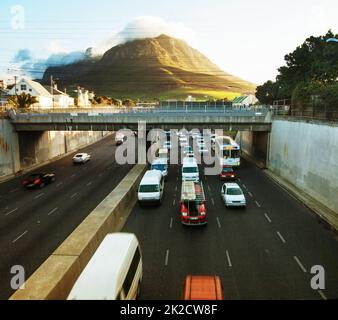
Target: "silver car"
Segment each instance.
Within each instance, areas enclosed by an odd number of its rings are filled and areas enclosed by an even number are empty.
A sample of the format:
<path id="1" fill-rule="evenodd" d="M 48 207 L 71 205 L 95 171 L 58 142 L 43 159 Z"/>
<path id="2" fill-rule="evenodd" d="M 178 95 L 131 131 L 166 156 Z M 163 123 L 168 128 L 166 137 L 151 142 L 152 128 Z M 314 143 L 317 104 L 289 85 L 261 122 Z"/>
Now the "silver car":
<path id="1" fill-rule="evenodd" d="M 73 163 L 76 164 L 84 164 L 89 161 L 90 161 L 91 157 L 89 154 L 85 153 L 80 153 L 76 154 L 73 158 Z"/>

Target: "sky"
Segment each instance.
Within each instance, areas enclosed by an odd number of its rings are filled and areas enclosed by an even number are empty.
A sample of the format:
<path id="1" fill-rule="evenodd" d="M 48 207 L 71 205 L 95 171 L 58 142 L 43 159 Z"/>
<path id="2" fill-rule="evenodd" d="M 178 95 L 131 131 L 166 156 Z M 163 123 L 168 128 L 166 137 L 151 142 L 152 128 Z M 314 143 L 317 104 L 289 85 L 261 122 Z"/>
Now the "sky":
<path id="1" fill-rule="evenodd" d="M 338 0 L 332 0 L 200 0 L 172 0 L 168 1 L 148 0 L 126 0 L 122 1 L 110 0 L 58 0 L 57 2 L 41 0 L 0 0 L 0 76 L 10 78 L 19 73 L 18 69 L 24 64 L 24 74 L 30 73 L 38 76 L 49 63 L 67 62 L 81 58 L 87 48 L 93 47 L 93 53 L 98 54 L 111 46 L 136 37 L 155 36 L 159 33 L 166 33 L 181 38 L 200 51 L 223 70 L 257 84 L 261 84 L 268 80 L 274 80 L 280 66 L 284 65 L 284 56 L 292 51 L 310 35 L 318 36 L 323 35 L 331 28 L 334 33 L 338 33 Z"/>

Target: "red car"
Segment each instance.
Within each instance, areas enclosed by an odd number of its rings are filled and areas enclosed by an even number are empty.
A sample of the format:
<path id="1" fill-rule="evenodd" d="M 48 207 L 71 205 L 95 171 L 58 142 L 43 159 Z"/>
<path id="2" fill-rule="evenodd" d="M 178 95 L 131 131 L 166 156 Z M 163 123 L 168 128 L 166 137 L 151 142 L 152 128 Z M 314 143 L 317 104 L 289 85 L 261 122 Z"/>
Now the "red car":
<path id="1" fill-rule="evenodd" d="M 51 173 L 35 173 L 37 174 L 32 174 L 26 178 L 23 182 L 23 186 L 28 189 L 42 188 L 47 184 L 53 183 L 55 180 L 55 174 Z"/>
<path id="2" fill-rule="evenodd" d="M 220 179 L 223 180 L 236 180 L 236 176 L 234 171 L 232 167 L 230 166 L 224 166 L 220 174 Z"/>

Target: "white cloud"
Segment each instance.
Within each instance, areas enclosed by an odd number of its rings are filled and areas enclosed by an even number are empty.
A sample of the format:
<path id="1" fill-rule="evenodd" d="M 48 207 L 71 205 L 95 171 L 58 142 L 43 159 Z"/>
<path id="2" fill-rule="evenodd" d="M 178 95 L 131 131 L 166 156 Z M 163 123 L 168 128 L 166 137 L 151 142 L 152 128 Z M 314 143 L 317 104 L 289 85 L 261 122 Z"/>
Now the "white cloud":
<path id="1" fill-rule="evenodd" d="M 69 53 L 70 51 L 63 46 L 59 41 L 55 40 L 52 40 L 48 45 L 47 50 L 50 52 L 48 53 L 54 54 L 65 53 Z"/>
<path id="2" fill-rule="evenodd" d="M 137 39 L 141 39 L 149 37 L 155 37 L 164 34 L 187 41 L 192 45 L 196 42 L 195 34 L 191 29 L 187 28 L 184 24 L 180 23 L 172 23 L 164 21 L 161 17 L 148 16 L 140 16 L 130 21 L 124 28 L 124 29 L 106 40 L 103 41 L 93 48 L 93 55 L 101 55 L 108 50 L 116 45 L 120 44 Z"/>

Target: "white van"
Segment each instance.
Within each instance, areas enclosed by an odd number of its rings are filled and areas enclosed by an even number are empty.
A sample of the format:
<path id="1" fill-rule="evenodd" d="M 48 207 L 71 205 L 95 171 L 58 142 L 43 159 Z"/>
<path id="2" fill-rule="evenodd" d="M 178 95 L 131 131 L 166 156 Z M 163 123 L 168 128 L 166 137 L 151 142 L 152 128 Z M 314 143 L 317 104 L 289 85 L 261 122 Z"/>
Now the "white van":
<path id="1" fill-rule="evenodd" d="M 158 150 L 158 158 L 163 159 L 167 159 L 165 160 L 169 161 L 169 150 L 166 148 L 162 148 Z"/>
<path id="2" fill-rule="evenodd" d="M 139 294 L 143 271 L 141 250 L 137 239 L 134 234 L 122 233 L 113 233 L 107 235 L 85 268 L 76 282 L 67 299 L 70 300 L 135 300 Z"/>
<path id="3" fill-rule="evenodd" d="M 161 203 L 164 190 L 164 178 L 161 171 L 157 170 L 148 170 L 145 174 L 140 183 L 138 191 L 138 200 L 139 204 L 151 204 L 155 203 L 156 204 Z"/>
<path id="4" fill-rule="evenodd" d="M 151 165 L 151 170 L 157 170 L 161 171 L 163 176 L 166 178 L 168 175 L 168 165 L 167 160 L 162 158 L 154 159 Z"/>
<path id="5" fill-rule="evenodd" d="M 182 174 L 182 181 L 191 181 L 198 182 L 199 180 L 199 170 L 196 159 L 194 158 L 185 158 L 183 159 Z"/>

